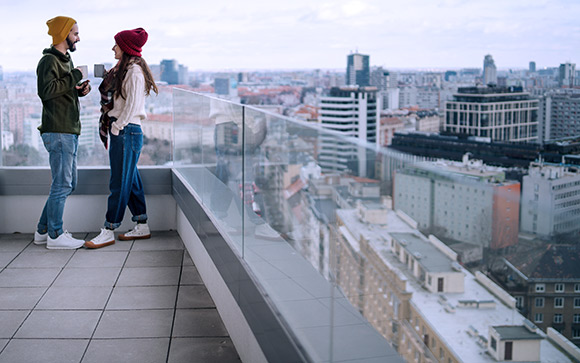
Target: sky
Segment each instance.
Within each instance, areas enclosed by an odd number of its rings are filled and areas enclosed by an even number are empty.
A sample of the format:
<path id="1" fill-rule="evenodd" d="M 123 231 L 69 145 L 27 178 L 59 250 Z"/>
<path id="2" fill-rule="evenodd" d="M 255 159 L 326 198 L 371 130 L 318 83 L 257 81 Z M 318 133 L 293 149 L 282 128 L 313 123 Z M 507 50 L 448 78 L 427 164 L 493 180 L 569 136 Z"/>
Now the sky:
<path id="1" fill-rule="evenodd" d="M 580 63 L 580 1 L 576 0 L 259 0 L 148 0 L 132 1 L 122 0 L 74 1 L 2 0 L 0 4 L 0 64 L 5 71 L 34 70 L 43 51 L 52 42 L 45 22 L 54 16 L 63 15 L 77 19 L 81 40 L 73 57 L 75 65 L 102 63 L 115 63 L 112 48 L 115 34 L 122 30 L 143 27 L 149 32 L 149 39 L 143 50 L 143 56 L 149 64 L 158 64 L 164 59 L 174 59 L 193 71 L 319 69 L 346 69 L 346 55 L 356 51 L 370 56 L 370 66 L 382 66 L 388 69 L 451 69 L 471 67 L 482 68 L 485 54 L 492 54 L 498 69 L 527 69 L 530 61 L 535 61 L 538 69 L 557 66 L 565 62 Z"/>

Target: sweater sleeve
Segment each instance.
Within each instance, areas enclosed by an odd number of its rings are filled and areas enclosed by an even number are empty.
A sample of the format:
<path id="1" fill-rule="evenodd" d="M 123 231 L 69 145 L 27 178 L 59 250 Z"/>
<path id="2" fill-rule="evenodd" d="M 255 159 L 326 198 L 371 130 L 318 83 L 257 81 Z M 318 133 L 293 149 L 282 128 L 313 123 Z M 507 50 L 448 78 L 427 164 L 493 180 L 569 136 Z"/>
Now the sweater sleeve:
<path id="1" fill-rule="evenodd" d="M 40 61 L 37 69 L 38 81 L 38 94 L 41 100 L 49 100 L 63 95 L 69 93 L 82 78 L 82 74 L 79 69 L 74 69 L 63 77 L 59 77 L 58 66 L 57 66 L 55 57 L 51 55 L 45 55 Z"/>
<path id="2" fill-rule="evenodd" d="M 126 98 L 123 102 L 119 102 L 122 106 L 122 107 L 116 121 L 111 124 L 111 131 L 114 135 L 118 135 L 120 130 L 121 130 L 136 118 L 144 118 L 143 112 L 145 97 L 145 82 L 143 74 L 139 66 L 133 66 L 128 71 L 123 85 Z M 116 100 L 122 97 L 115 98 L 115 106 L 118 104 Z"/>

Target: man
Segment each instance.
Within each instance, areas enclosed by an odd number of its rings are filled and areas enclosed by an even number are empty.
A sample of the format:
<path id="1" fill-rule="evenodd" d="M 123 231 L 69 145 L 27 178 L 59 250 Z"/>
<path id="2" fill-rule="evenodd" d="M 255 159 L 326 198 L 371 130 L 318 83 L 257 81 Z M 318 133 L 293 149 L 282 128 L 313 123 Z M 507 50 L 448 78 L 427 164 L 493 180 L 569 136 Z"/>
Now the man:
<path id="1" fill-rule="evenodd" d="M 62 218 L 66 199 L 75 188 L 77 180 L 76 162 L 79 136 L 81 128 L 79 114 L 79 101 L 78 97 L 87 95 L 90 91 L 88 80 L 79 85 L 83 75 L 80 69 L 74 67 L 69 51 L 73 53 L 76 49 L 76 43 L 80 41 L 78 26 L 75 20 L 69 17 L 60 16 L 47 20 L 48 34 L 52 36 L 52 46 L 44 50 L 37 68 L 37 81 L 38 93 L 43 105 L 41 125 L 38 127 L 44 144 L 48 152 L 52 178 L 50 193 L 43 210 L 35 233 L 34 244 L 45 244 L 48 249 L 76 249 L 84 245 L 84 240 L 76 239 L 69 233 L 62 228 L 63 224 Z"/>

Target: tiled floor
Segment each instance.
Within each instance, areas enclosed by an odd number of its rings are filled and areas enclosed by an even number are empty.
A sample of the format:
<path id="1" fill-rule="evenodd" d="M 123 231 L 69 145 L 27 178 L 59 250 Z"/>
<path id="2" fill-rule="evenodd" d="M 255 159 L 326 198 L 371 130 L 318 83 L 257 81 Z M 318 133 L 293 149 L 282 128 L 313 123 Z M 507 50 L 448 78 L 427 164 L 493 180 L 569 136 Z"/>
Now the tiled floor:
<path id="1" fill-rule="evenodd" d="M 192 362 L 239 362 L 239 358 L 212 300 L 201 279 L 178 234 L 172 231 L 154 233 L 150 240 L 122 242 L 99 250 L 50 250 L 32 243 L 32 235 L 16 234 L 0 235 L 0 363 L 80 363 L 121 362 L 125 363 Z M 83 234 L 74 233 L 75 238 L 93 237 L 97 233 Z"/>

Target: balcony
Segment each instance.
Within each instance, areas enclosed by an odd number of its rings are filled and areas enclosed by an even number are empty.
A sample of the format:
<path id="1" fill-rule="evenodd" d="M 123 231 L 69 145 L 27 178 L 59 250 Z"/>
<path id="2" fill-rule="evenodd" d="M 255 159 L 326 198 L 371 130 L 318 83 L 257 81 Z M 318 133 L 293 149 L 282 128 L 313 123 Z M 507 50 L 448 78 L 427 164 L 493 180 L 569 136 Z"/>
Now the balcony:
<path id="1" fill-rule="evenodd" d="M 391 232 L 419 233 L 413 220 L 396 209 L 388 195 L 395 169 L 416 162 L 418 158 L 366 144 L 341 135 L 250 107 L 178 89 L 172 90 L 173 113 L 172 162 L 167 165 L 140 167 L 147 197 L 149 222 L 155 234 L 151 241 L 120 242 L 101 250 L 84 250 L 56 253 L 31 244 L 32 234 L 50 185 L 50 171 L 45 167 L 0 167 L 0 275 L 17 274 L 14 285 L 6 287 L 14 295 L 21 288 L 44 290 L 34 303 L 16 295 L 10 304 L 0 299 L 0 319 L 15 311 L 24 317 L 6 334 L 0 326 L 0 363 L 21 357 L 14 349 L 31 338 L 45 345 L 29 345 L 25 354 L 44 354 L 43 347 L 56 340 L 64 345 L 85 344 L 70 362 L 90 362 L 97 353 L 128 357 L 141 348 L 122 344 L 154 339 L 163 346 L 146 357 L 153 361 L 201 361 L 288 362 L 404 362 L 404 358 L 392 346 L 400 343 L 387 341 L 366 318 L 379 311 L 365 311 L 364 300 L 375 297 L 379 305 L 405 295 L 404 314 L 408 314 L 408 300 L 416 296 L 425 301 L 439 296 L 427 293 L 392 255 L 389 245 Z M 104 303 L 89 310 L 100 317 L 84 325 L 85 335 L 57 338 L 32 331 L 29 319 L 58 311 L 79 313 L 75 307 L 46 306 L 52 288 L 64 287 L 70 299 L 72 291 L 80 291 L 83 282 L 63 282 L 71 269 L 94 268 L 117 270 L 107 285 L 84 290 L 91 295 L 100 289 L 109 291 Z M 106 166 L 81 166 L 77 191 L 68 198 L 64 218 L 66 228 L 78 237 L 94 235 L 102 226 L 108 192 L 108 170 Z M 356 158 L 336 158 L 339 167 L 324 171 L 318 164 L 323 146 L 330 140 L 355 150 Z M 122 292 L 130 288 L 162 292 L 143 299 L 166 302 L 163 306 L 122 305 Z M 19 259 L 28 254 L 41 255 L 48 259 L 61 255 L 69 257 L 54 266 L 19 266 Z M 167 320 L 156 320 L 145 329 L 114 321 L 113 314 L 138 325 L 143 321 L 122 317 L 131 315 L 153 320 L 162 310 Z M 395 278 L 404 291 L 383 291 L 364 283 L 374 280 L 383 287 L 383 274 Z M 504 322 L 504 316 L 515 316 L 518 323 L 523 318 L 502 304 L 502 311 L 490 315 Z M 44 276 L 37 284 L 26 276 L 41 269 L 51 270 L 55 277 Z M 475 356 L 484 351 L 472 341 L 460 343 Z M 545 354 L 562 359 L 554 347 L 546 343 Z M 138 268 L 151 270 L 150 280 L 135 275 Z M 178 279 L 166 280 L 165 270 L 180 271 Z M 445 250 L 444 263 L 450 263 L 455 253 Z M 131 227 L 128 211 L 120 231 Z M 106 266 L 116 262 L 109 255 L 124 261 L 122 265 Z M 440 340 L 454 343 L 454 339 L 443 336 Z M 213 329 L 202 332 L 198 329 L 208 326 Z M 461 318 L 454 322 L 460 331 Z M 169 294 L 174 306 L 165 300 Z M 401 354 L 409 354 L 406 345 Z M 162 351 L 163 358 L 153 358 Z"/>

